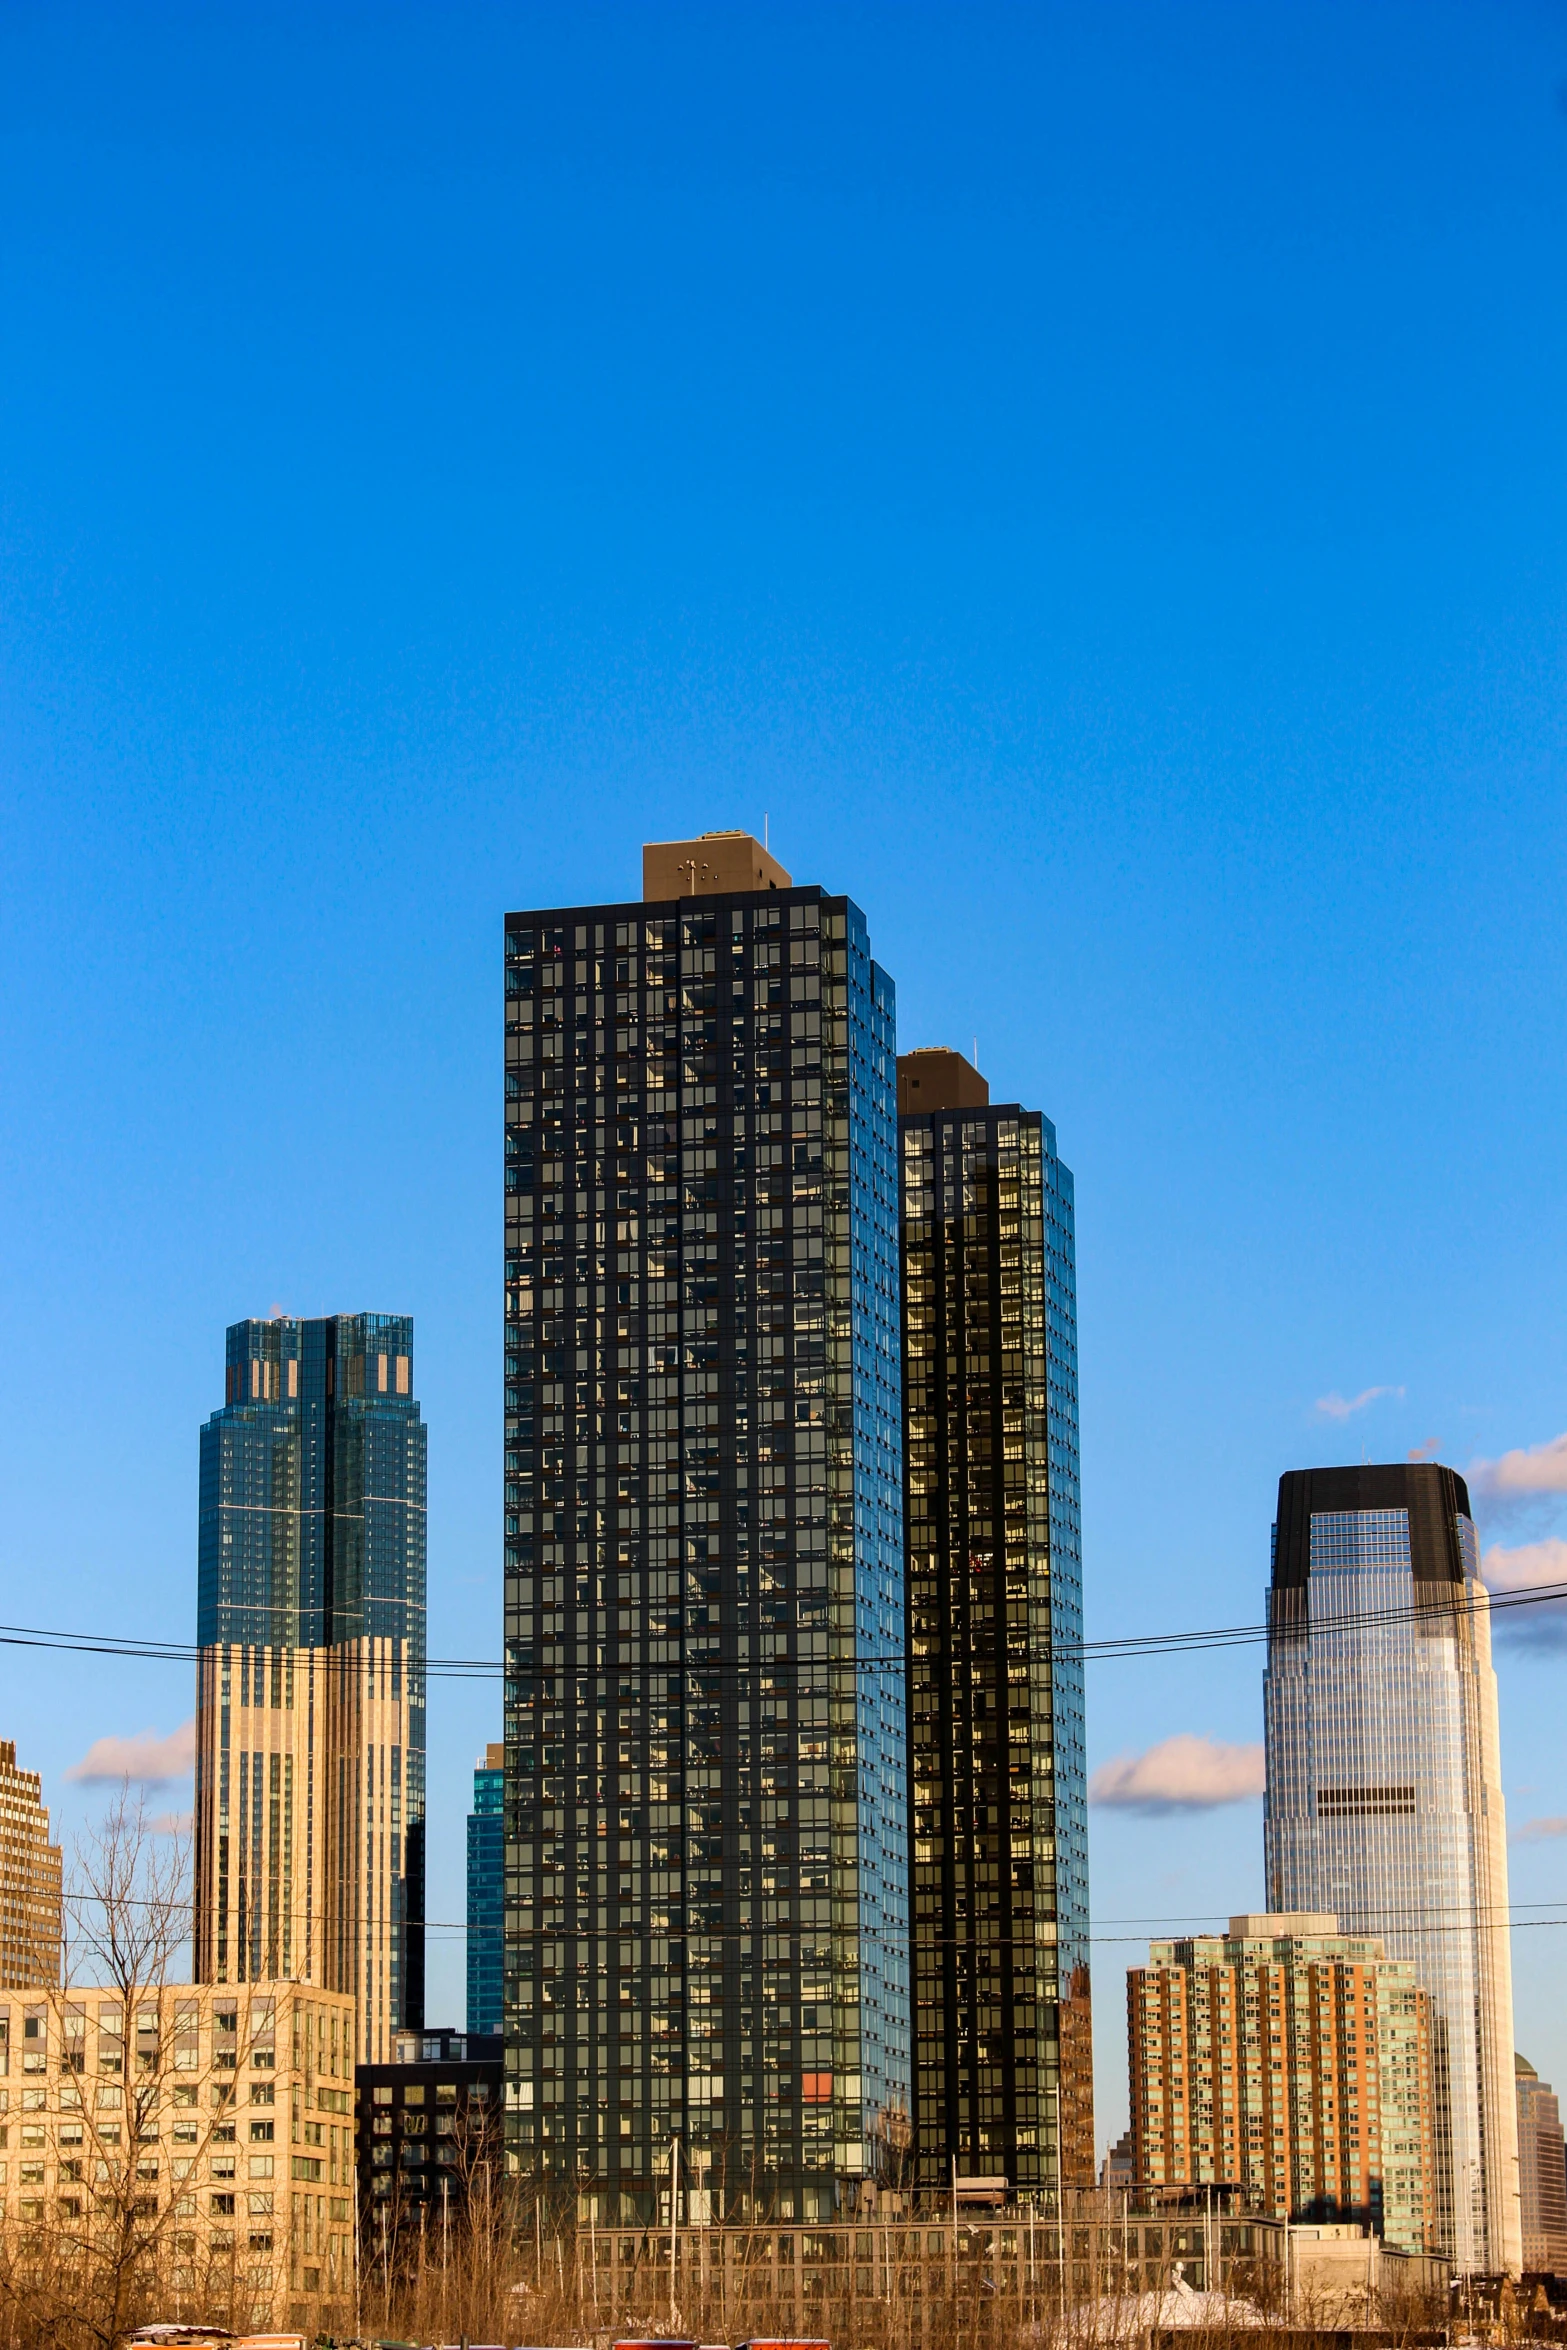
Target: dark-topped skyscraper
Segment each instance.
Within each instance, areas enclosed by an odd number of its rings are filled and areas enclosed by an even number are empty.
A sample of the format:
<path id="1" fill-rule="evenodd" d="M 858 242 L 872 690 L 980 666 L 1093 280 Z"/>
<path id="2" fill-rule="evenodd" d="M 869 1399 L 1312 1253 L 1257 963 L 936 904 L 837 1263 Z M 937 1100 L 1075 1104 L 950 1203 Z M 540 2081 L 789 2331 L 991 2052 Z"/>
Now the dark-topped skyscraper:
<path id="1" fill-rule="evenodd" d="M 1345 1933 L 1381 1935 L 1391 1958 L 1411 1960 L 1432 2001 L 1438 2198 L 1433 2243 L 1466 2272 L 1518 2272 L 1521 2254 L 1505 1822 L 1487 1596 L 1465 1480 L 1443 1465 L 1407 1463 L 1294 1471 L 1281 1477 L 1273 1545 L 1265 1703 L 1266 1747 L 1265 1870 L 1270 1910 L 1335 1912 Z"/>
<path id="2" fill-rule="evenodd" d="M 1048 1120 L 1015 1104 L 991 1105 L 987 1082 L 959 1053 L 923 1049 L 898 1060 L 904 1269 L 903 1337 L 915 2059 L 914 2145 L 918 2185 L 938 2192 L 954 2175 L 1005 2175 L 1024 2193 L 1094 2181 L 1082 1631 L 1073 1181 Z"/>
<path id="3" fill-rule="evenodd" d="M 602 2216 L 656 2215 L 674 2136 L 701 2210 L 824 2219 L 906 2130 L 908 2041 L 894 1001 L 855 903 L 791 879 L 749 835 L 721 834 L 644 851 L 644 900 L 526 911 L 506 917 L 507 2160 L 512 2169 L 594 2180 Z"/>
<path id="4" fill-rule="evenodd" d="M 413 1392 L 411 1318 L 365 1314 L 241 1321 L 228 1329 L 224 1404 L 202 1428 L 199 1527 L 195 1935 L 197 1979 L 217 1983 L 285 1977 L 356 1995 L 360 2059 L 384 2062 L 391 2032 L 424 2021 L 426 1433 Z"/>

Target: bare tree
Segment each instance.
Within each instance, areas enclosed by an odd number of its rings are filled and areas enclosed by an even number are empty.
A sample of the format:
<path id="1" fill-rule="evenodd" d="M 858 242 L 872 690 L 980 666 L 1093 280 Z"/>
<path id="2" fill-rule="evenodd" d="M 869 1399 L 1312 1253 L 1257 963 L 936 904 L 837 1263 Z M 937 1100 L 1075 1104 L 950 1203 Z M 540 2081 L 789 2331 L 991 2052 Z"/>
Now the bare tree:
<path id="1" fill-rule="evenodd" d="M 47 2221 L 21 2229 L 0 2255 L 0 2302 L 12 2341 L 108 2350 L 170 2294 L 208 2309 L 232 2310 L 237 2282 L 233 2255 L 195 2275 L 194 2181 L 215 2138 L 233 2137 L 232 2084 L 202 2065 L 198 1993 L 175 1980 L 175 1965 L 190 1933 L 189 1836 L 155 1821 L 127 1781 L 100 1822 L 76 1840 L 68 1886 L 61 1990 L 47 1994 L 55 2067 L 56 2196 Z M 180 2165 L 193 2184 L 183 2199 L 161 2124 L 182 2142 Z M 189 2228 L 181 2260 L 176 2232 L 183 2219 Z M 43 2082 L 22 2094 L 46 2104 Z"/>
<path id="2" fill-rule="evenodd" d="M 117 1989 L 127 2001 L 168 1984 L 176 1956 L 189 1940 L 191 1915 L 191 1838 L 183 1824 L 170 1828 L 149 1819 L 145 1795 L 124 1780 L 103 1819 L 76 1839 L 65 1904 L 66 1922 L 62 1980 L 89 1978 L 97 1987 Z"/>

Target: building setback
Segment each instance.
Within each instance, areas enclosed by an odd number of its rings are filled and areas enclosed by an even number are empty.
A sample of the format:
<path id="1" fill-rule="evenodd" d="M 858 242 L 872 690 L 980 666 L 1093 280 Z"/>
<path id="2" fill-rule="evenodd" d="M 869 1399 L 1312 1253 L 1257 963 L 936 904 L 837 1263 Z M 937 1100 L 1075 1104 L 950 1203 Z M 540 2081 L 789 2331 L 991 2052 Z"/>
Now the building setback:
<path id="1" fill-rule="evenodd" d="M 917 2184 L 937 2193 L 959 2173 L 1005 2175 L 1024 2193 L 1094 2181 L 1083 1685 L 1073 1185 L 1048 1119 L 1015 1105 L 990 1105 L 986 1081 L 958 1053 L 929 1049 L 898 1061 L 902 1190 L 904 1433 L 915 2056 L 914 2146 Z"/>
<path id="2" fill-rule="evenodd" d="M 1567 2277 L 1567 2158 L 1557 2096 L 1520 2054 L 1515 2056 L 1521 2210 L 1522 2264 L 1525 2272 Z"/>
<path id="3" fill-rule="evenodd" d="M 473 1772 L 474 1804 L 467 1821 L 466 2024 L 469 2035 L 500 2035 L 503 2022 L 505 1871 L 504 1784 L 504 1743 L 490 1743 Z"/>
<path id="4" fill-rule="evenodd" d="M 62 1854 L 51 1842 L 49 1810 L 42 1804 L 40 1774 L 17 1769 L 15 1741 L 0 1741 L 0 1988 L 53 1987 L 59 1983 L 62 1934 Z"/>
<path id="5" fill-rule="evenodd" d="M 1410 1960 L 1431 1997 L 1437 2145 L 1437 2214 L 1432 2246 L 1466 2272 L 1519 2272 L 1521 2253 L 1505 1819 L 1487 1593 L 1479 1578 L 1479 1550 L 1463 1478 L 1435 1463 L 1292 1471 L 1281 1477 L 1273 1545 L 1265 1703 L 1266 1754 L 1265 1877 L 1271 1909 L 1333 1911 L 1349 1934 L 1382 1936 L 1391 1956 Z"/>
<path id="6" fill-rule="evenodd" d="M 1279 2220 L 1370 2225 L 1391 2245 L 1413 2254 L 1428 2250 L 1437 2218 L 1430 2002 L 1409 1963 L 1388 1960 L 1379 1939 L 1340 1934 L 1332 1915 L 1238 1915 L 1227 1936 L 1151 1942 L 1148 1966 L 1129 1970 L 1127 1988 L 1134 2175 L 1138 2187 L 1239 2186 L 1244 2205 Z"/>
<path id="7" fill-rule="evenodd" d="M 357 2002 L 361 2056 L 385 2055 L 392 2030 L 422 2022 L 424 1996 L 426 1433 L 413 1392 L 411 1319 L 366 1314 L 313 1320 L 242 1321 L 228 1330 L 225 1404 L 202 1428 L 199 1578 L 194 1940 L 198 1980 L 225 1984 L 282 1977 L 351 1994 Z"/>
<path id="8" fill-rule="evenodd" d="M 714 2210 L 820 2220 L 895 2149 L 907 2123 L 908 2025 L 894 1002 L 857 905 L 791 879 L 749 835 L 721 834 L 644 851 L 644 901 L 524 911 L 506 917 L 507 2166 L 594 2180 L 602 2217 L 654 2216 L 678 2137 L 681 2171 Z"/>

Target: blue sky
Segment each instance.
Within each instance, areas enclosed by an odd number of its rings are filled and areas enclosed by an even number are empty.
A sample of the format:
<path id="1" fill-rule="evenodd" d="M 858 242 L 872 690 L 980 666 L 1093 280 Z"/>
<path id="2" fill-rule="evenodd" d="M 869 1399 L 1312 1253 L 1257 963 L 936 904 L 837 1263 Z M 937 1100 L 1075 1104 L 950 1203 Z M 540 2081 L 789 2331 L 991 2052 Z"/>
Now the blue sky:
<path id="1" fill-rule="evenodd" d="M 978 1042 L 994 1091 L 1046 1108 L 1078 1180 L 1086 1601 L 1091 1633 L 1258 1619 L 1280 1470 L 1430 1444 L 1461 1468 L 1567 1431 L 1563 1002 L 1567 19 L 1559 5 L 1377 7 L 8 8 L 0 20 L 0 1359 L 0 1548 L 14 1620 L 192 1636 L 197 1427 L 220 1398 L 223 1325 L 268 1308 L 411 1310 L 431 1449 L 432 1646 L 483 1654 L 499 1641 L 499 917 L 505 906 L 637 891 L 640 840 L 762 820 L 794 875 L 855 894 L 898 986 L 902 1042 Z M 1260 1806 L 1213 1809 L 1093 1813 L 1101 2142 L 1124 2121 L 1123 1967 L 1149 1926 L 1260 1902 Z M 0 1655 L 0 1718 L 70 1828 L 100 1797 L 63 1776 L 97 1738 L 177 1732 L 192 1703 L 181 1671 Z M 1088 1721 L 1096 1765 L 1185 1733 L 1241 1746 L 1260 1737 L 1259 1655 L 1094 1667 Z M 1537 1617 L 1501 1653 L 1505 1773 L 1513 1822 L 1567 1822 L 1557 1628 Z M 436 1916 L 459 1918 L 465 1773 L 498 1722 L 482 1691 L 439 1687 L 432 1712 Z M 1567 2087 L 1560 1930 L 1517 1933 L 1518 2044 Z M 1515 1549 L 1567 1537 L 1567 1464 L 1543 1454 L 1536 1473 L 1487 1478 L 1486 1541 Z M 1541 1831 L 1513 1847 L 1515 1901 L 1567 1894 L 1567 1838 Z M 432 2013 L 461 2014 L 460 1941 L 436 1938 Z"/>

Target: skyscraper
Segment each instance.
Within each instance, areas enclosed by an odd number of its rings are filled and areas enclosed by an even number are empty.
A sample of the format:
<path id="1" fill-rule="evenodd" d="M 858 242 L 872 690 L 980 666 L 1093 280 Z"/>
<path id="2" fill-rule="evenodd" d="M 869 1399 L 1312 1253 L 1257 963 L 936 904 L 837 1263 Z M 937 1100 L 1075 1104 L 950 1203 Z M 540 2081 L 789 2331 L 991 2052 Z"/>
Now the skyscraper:
<path id="1" fill-rule="evenodd" d="M 903 1335 L 915 2057 L 914 2147 L 919 2185 L 933 2191 L 960 2173 L 1005 2174 L 1024 2192 L 1094 2182 L 1083 1681 L 1073 1181 L 1048 1120 L 1015 1104 L 990 1105 L 986 1080 L 957 1053 L 924 1049 L 898 1059 L 904 1291 Z"/>
<path id="2" fill-rule="evenodd" d="M 1382 1936 L 1391 1957 L 1409 1959 L 1432 1998 L 1437 2141 L 1437 2247 L 1468 2272 L 1518 2271 L 1521 2255 L 1504 1804 L 1488 1604 L 1466 1486 L 1453 1471 L 1432 1463 L 1292 1471 L 1281 1477 L 1274 1537 L 1265 1700 L 1266 1748 L 1265 1870 L 1270 1909 L 1335 1911 L 1345 1933 Z"/>
<path id="3" fill-rule="evenodd" d="M 422 2024 L 424 1991 L 426 1433 L 413 1392 L 411 1318 L 364 1313 L 316 1320 L 245 1320 L 228 1329 L 225 1403 L 202 1428 L 199 1551 L 195 1934 L 197 1980 L 220 1983 L 281 1977 L 353 1994 L 358 2002 L 360 2056 L 383 2062 L 392 2030 Z"/>
<path id="4" fill-rule="evenodd" d="M 62 1854 L 50 1840 L 50 1815 L 41 1800 L 41 1775 L 17 1768 L 15 1741 L 0 1741 L 0 1988 L 53 1988 L 59 1985 L 62 1937 Z"/>
<path id="5" fill-rule="evenodd" d="M 469 2034 L 498 2036 L 503 2028 L 505 1871 L 504 1744 L 491 1742 L 474 1770 L 473 1807 L 467 1822 L 466 2028 Z"/>
<path id="6" fill-rule="evenodd" d="M 654 2214 L 678 2137 L 680 2172 L 712 2210 L 824 2218 L 879 2160 L 908 2101 L 908 2059 L 894 999 L 852 900 L 798 886 L 749 835 L 721 834 L 644 851 L 644 901 L 517 912 L 506 917 L 507 2150 L 511 2168 L 591 2177 L 610 2215 Z"/>

